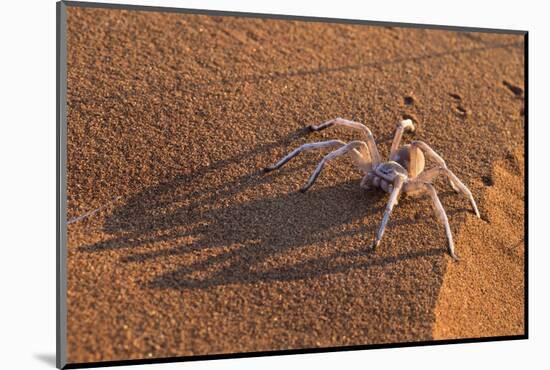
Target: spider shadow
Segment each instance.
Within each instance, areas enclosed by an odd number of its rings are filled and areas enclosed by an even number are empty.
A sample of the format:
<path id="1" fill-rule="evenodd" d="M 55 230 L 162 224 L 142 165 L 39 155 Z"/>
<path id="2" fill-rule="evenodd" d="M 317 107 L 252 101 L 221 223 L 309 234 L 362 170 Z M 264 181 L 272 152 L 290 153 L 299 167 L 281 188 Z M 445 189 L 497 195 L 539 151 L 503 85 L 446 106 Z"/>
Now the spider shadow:
<path id="1" fill-rule="evenodd" d="M 298 280 L 342 272 L 358 268 L 363 269 L 394 264 L 410 259 L 440 256 L 446 252 L 443 248 L 424 249 L 417 252 L 394 255 L 375 255 L 368 246 L 386 206 L 387 196 L 379 191 L 363 191 L 355 180 L 313 190 L 305 194 L 293 192 L 218 207 L 218 203 L 232 199 L 249 186 L 256 186 L 273 180 L 270 176 L 256 172 L 242 178 L 239 186 L 230 186 L 232 190 L 222 189 L 221 196 L 213 196 L 172 209 L 169 199 L 171 194 L 182 196 L 182 190 L 189 189 L 189 182 L 180 178 L 148 189 L 129 200 L 127 204 L 116 210 L 107 220 L 105 229 L 119 237 L 82 248 L 83 251 L 94 252 L 111 249 L 127 249 L 121 258 L 122 263 L 154 264 L 174 257 L 178 261 L 176 269 L 150 277 L 142 284 L 143 288 L 166 289 L 201 289 L 230 284 L 251 284 L 261 282 Z M 344 251 L 336 250 L 317 257 L 315 253 L 343 238 L 360 239 L 358 246 Z M 296 258 L 292 264 L 282 266 L 272 261 L 299 253 L 300 250 L 306 250 L 302 258 Z M 393 226 L 415 223 L 419 221 L 396 215 L 391 223 Z M 366 218 L 375 218 L 375 228 L 360 222 Z M 164 242 L 167 247 L 149 249 L 149 245 Z M 280 172 L 281 176 L 291 174 L 300 166 Z M 192 257 L 197 254 L 205 256 L 197 261 Z M 360 227 L 347 227 L 359 223 Z M 338 265 L 332 262 L 338 258 Z"/>
<path id="2" fill-rule="evenodd" d="M 440 256 L 446 252 L 444 248 L 423 249 L 417 252 L 386 255 L 372 254 L 369 244 L 377 229 L 387 201 L 387 195 L 377 190 L 366 191 L 359 187 L 359 178 L 324 187 L 318 184 L 305 194 L 295 192 L 273 193 L 265 189 L 277 178 L 289 177 L 306 168 L 313 168 L 318 159 L 297 159 L 275 173 L 266 174 L 258 168 L 224 182 L 210 182 L 210 176 L 218 174 L 238 160 L 265 155 L 272 149 L 304 134 L 304 130 L 297 130 L 275 143 L 262 145 L 241 154 L 148 188 L 133 196 L 107 216 L 103 228 L 114 238 L 78 248 L 81 252 L 94 253 L 117 249 L 122 263 L 152 264 L 169 259 L 176 261 L 175 269 L 153 276 L 148 276 L 142 287 L 161 289 L 203 289 L 219 285 L 296 280 L 342 272 L 355 268 L 368 269 L 373 267 L 394 264 L 410 259 Z M 353 248 L 326 253 L 326 249 L 339 239 L 359 237 L 362 241 Z M 395 226 L 419 223 L 417 219 L 405 217 L 395 211 L 390 224 Z M 301 253 L 301 258 L 293 257 L 293 264 L 281 266 L 276 260 Z M 376 221 L 367 224 L 361 221 L 371 217 Z M 319 257 L 314 254 L 324 248 L 325 253 Z M 342 260 L 338 265 L 331 263 L 336 257 Z"/>
<path id="3" fill-rule="evenodd" d="M 294 192 L 218 207 L 217 203 L 235 197 L 245 186 L 235 186 L 232 191 L 225 191 L 221 197 L 207 197 L 202 201 L 194 201 L 185 206 L 168 211 L 170 203 L 165 203 L 167 194 L 177 194 L 190 183 L 178 179 L 170 182 L 148 189 L 134 197 L 107 219 L 104 229 L 117 236 L 107 241 L 81 247 L 81 252 L 99 252 L 115 249 L 123 252 L 120 262 L 146 264 L 173 258 L 183 261 L 197 253 L 206 256 L 198 262 L 183 263 L 174 270 L 153 277 L 142 287 L 147 288 L 173 288 L 178 289 L 201 288 L 238 283 L 297 280 L 328 273 L 341 272 L 359 264 L 342 265 L 328 270 L 321 268 L 329 261 L 329 257 L 311 258 L 288 267 L 276 267 L 258 271 L 254 268 L 271 259 L 290 254 L 301 248 L 308 248 L 358 234 L 363 235 L 373 235 L 374 230 L 366 227 L 345 231 L 340 227 L 383 212 L 386 200 L 384 194 L 377 192 L 364 192 L 358 185 L 358 181 L 350 181 L 304 193 Z M 370 253 L 367 237 L 362 249 L 338 254 L 341 258 L 368 257 Z M 270 176 L 256 172 L 243 180 L 253 186 L 274 180 Z M 169 247 L 150 248 L 150 244 L 165 243 Z M 398 262 L 394 259 L 379 260 L 376 264 Z M 365 201 L 365 207 L 357 207 L 357 201 Z M 301 166 L 286 171 L 290 174 Z"/>

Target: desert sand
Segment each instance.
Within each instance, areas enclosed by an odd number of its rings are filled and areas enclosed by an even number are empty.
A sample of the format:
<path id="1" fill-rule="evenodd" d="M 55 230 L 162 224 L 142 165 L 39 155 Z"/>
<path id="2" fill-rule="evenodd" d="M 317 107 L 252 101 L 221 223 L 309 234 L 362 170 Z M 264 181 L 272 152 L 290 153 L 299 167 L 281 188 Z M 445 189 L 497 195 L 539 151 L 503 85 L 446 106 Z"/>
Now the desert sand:
<path id="1" fill-rule="evenodd" d="M 101 207 L 98 211 L 68 225 L 68 359 L 70 363 L 420 341 L 472 337 L 523 335 L 524 328 L 524 35 L 479 33 L 310 22 L 68 7 L 68 221 Z M 367 124 L 386 158 L 397 122 L 404 117 L 413 118 L 418 131 L 404 136 L 403 143 L 418 139 L 429 143 L 446 161 L 449 168 L 470 188 L 480 208 L 481 220 L 475 217 L 466 198 L 454 192 L 443 178 L 434 182 L 449 217 L 460 262 L 455 262 L 447 255 L 445 231 L 434 216 L 429 197 L 403 198 L 394 210 L 381 245 L 374 253 L 368 247 L 378 229 L 388 195 L 359 188 L 361 174 L 347 158 L 332 161 L 307 193 L 298 192 L 324 154 L 318 152 L 299 155 L 280 170 L 265 175 L 261 170 L 303 143 L 337 138 L 348 141 L 362 136 L 339 127 L 311 134 L 306 126 L 340 116 Z"/>

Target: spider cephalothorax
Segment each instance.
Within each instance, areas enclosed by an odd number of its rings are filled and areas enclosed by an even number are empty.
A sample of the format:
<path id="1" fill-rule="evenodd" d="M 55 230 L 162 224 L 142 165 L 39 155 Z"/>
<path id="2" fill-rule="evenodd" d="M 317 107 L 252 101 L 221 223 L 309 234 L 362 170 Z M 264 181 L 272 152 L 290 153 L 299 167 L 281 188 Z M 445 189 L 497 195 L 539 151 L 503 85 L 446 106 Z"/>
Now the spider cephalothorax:
<path id="1" fill-rule="evenodd" d="M 307 183 L 300 191 L 305 192 L 312 186 L 327 161 L 346 154 L 350 155 L 364 175 L 359 186 L 367 189 L 372 188 L 379 188 L 391 195 L 385 211 L 384 216 L 375 240 L 372 245 L 373 249 L 379 245 L 392 210 L 395 205 L 401 192 L 412 195 L 426 193 L 431 197 L 436 215 L 445 228 L 448 241 L 448 247 L 449 253 L 454 259 L 458 259 L 454 251 L 454 244 L 447 216 L 431 182 L 439 174 L 445 175 L 456 192 L 461 192 L 468 197 L 476 216 L 480 217 L 477 206 L 469 189 L 448 169 L 444 160 L 432 149 L 425 143 L 421 141 L 414 141 L 410 144 L 400 147 L 401 138 L 405 130 L 415 131 L 413 123 L 409 118 L 399 123 L 392 143 L 389 161 L 382 162 L 374 138 L 370 130 L 363 124 L 339 118 L 335 118 L 319 125 L 308 126 L 311 131 L 319 131 L 332 126 L 343 126 L 362 131 L 366 136 L 366 141 L 353 141 L 346 143 L 340 140 L 334 140 L 305 144 L 296 149 L 275 164 L 264 169 L 268 172 L 279 168 L 303 151 L 315 150 L 325 148 L 335 149 L 322 159 Z M 436 162 L 437 166 L 428 170 L 424 171 L 425 161 L 425 155 Z"/>

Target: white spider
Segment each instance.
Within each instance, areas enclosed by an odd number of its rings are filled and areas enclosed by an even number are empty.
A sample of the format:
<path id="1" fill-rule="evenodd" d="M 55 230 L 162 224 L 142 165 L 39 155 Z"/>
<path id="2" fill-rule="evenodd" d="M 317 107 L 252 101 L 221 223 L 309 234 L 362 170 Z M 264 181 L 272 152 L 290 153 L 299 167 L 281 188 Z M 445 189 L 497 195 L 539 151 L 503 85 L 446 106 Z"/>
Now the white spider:
<path id="1" fill-rule="evenodd" d="M 476 215 L 480 217 L 477 206 L 470 191 L 446 165 L 445 161 L 432 149 L 425 143 L 421 141 L 414 141 L 410 144 L 400 147 L 401 138 L 405 130 L 415 131 L 415 127 L 410 119 L 403 120 L 398 124 L 391 148 L 390 160 L 382 163 L 375 141 L 371 132 L 365 125 L 340 118 L 336 118 L 323 123 L 317 126 L 313 125 L 309 126 L 310 131 L 319 131 L 334 126 L 342 126 L 361 131 L 366 135 L 366 141 L 353 141 L 346 143 L 340 140 L 334 140 L 305 144 L 294 150 L 275 164 L 264 168 L 265 173 L 279 168 L 303 151 L 327 148 L 336 148 L 322 159 L 304 187 L 299 190 L 304 193 L 311 187 L 322 170 L 327 161 L 349 153 L 364 175 L 360 184 L 362 188 L 368 189 L 372 187 L 379 188 L 391 194 L 379 229 L 375 240 L 371 245 L 373 249 L 379 245 L 392 210 L 396 204 L 401 191 L 411 195 L 415 195 L 427 192 L 431 197 L 436 215 L 445 228 L 448 244 L 448 252 L 455 260 L 459 260 L 454 251 L 454 245 L 451 231 L 446 213 L 431 182 L 438 174 L 444 174 L 449 180 L 451 185 L 456 192 L 462 192 L 468 197 Z M 437 163 L 437 167 L 424 171 L 425 161 L 424 154 Z"/>

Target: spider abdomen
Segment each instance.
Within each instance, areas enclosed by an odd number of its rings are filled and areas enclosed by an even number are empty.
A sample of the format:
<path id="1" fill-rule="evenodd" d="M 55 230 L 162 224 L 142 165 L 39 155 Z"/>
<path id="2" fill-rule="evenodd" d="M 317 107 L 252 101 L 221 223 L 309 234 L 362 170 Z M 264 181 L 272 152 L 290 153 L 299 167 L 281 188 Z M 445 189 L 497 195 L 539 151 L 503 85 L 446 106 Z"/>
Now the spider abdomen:
<path id="1" fill-rule="evenodd" d="M 408 144 L 403 146 L 395 153 L 390 157 L 390 160 L 399 163 L 402 167 L 406 169 L 409 175 L 413 178 L 423 171 L 425 164 L 425 160 L 424 155 L 422 151 Z M 414 172 L 411 172 L 412 163 L 413 161 L 415 166 Z"/>

